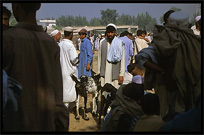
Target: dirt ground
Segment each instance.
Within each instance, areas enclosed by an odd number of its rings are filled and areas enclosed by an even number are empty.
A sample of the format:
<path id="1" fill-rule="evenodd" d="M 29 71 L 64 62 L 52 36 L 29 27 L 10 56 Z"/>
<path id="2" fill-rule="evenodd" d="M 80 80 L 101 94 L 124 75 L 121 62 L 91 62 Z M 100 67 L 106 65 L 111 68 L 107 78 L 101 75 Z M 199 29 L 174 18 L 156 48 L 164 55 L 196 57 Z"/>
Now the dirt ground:
<path id="1" fill-rule="evenodd" d="M 88 99 L 87 104 L 88 114 L 89 120 L 87 121 L 82 118 L 82 114 L 80 113 L 80 120 L 76 120 L 75 117 L 75 116 L 74 112 L 70 112 L 70 119 L 69 124 L 70 122 L 69 128 L 69 132 L 100 132 L 101 130 L 100 126 L 96 123 L 98 123 L 98 117 L 93 117 L 91 113 L 92 97 L 92 95 L 90 94 L 88 94 Z M 98 53 L 96 50 L 94 53 L 93 60 L 93 64 L 92 68 L 95 73 L 97 70 L 97 63 Z M 83 100 L 81 100 L 80 105 L 81 106 L 83 106 Z M 79 111 L 81 112 L 83 111 Z M 100 102 L 100 99 L 99 100 Z"/>

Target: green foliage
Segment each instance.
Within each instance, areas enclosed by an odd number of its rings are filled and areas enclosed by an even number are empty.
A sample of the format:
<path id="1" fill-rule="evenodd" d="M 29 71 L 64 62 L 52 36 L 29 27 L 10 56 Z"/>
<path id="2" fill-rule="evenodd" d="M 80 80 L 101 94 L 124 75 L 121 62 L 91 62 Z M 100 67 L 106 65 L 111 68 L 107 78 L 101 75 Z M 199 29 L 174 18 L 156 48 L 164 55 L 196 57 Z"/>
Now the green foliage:
<path id="1" fill-rule="evenodd" d="M 53 25 L 52 26 L 53 28 L 58 30 L 62 30 L 63 27 L 61 26 L 55 25 L 57 26 Z"/>
<path id="2" fill-rule="evenodd" d="M 63 15 L 56 19 L 56 26 L 52 26 L 56 29 L 61 29 L 64 27 L 70 26 L 74 27 L 79 26 L 105 26 L 109 23 L 113 23 L 117 25 L 138 25 L 139 27 L 139 29 L 144 29 L 148 31 L 153 31 L 154 25 L 157 24 L 156 19 L 151 17 L 149 13 L 147 12 L 140 14 L 138 14 L 136 18 L 136 16 L 127 15 L 123 13 L 123 14 L 119 16 L 116 10 L 107 9 L 105 10 L 101 10 L 101 18 L 97 18 L 95 17 L 93 18 L 89 21 L 87 21 L 86 17 L 78 16 L 67 15 Z M 54 20 L 53 16 L 52 18 L 46 18 L 44 19 L 51 20 L 49 19 Z"/>
<path id="3" fill-rule="evenodd" d="M 133 25 L 135 18 L 136 17 L 132 16 L 123 14 L 120 16 L 119 16 L 116 22 L 116 25 Z"/>
<path id="4" fill-rule="evenodd" d="M 90 26 L 101 26 L 102 24 L 101 25 L 101 20 L 102 19 L 98 18 L 95 17 L 91 19 L 90 22 Z"/>
<path id="5" fill-rule="evenodd" d="M 152 18 L 148 12 L 145 12 L 145 14 L 141 13 L 143 14 L 138 14 L 136 19 L 135 20 L 136 24 L 133 25 L 138 25 L 139 29 L 141 29 L 145 30 L 149 32 L 152 32 L 154 28 L 154 25 L 158 24 L 157 23 L 156 18 Z"/>
<path id="6" fill-rule="evenodd" d="M 65 27 L 68 26 L 82 26 L 89 25 L 89 23 L 86 18 L 87 17 L 81 17 L 80 15 L 75 17 L 71 15 L 67 16 L 62 15 L 62 16 L 57 19 L 56 21 L 56 25 L 59 26 Z"/>
<path id="7" fill-rule="evenodd" d="M 190 23 L 193 25 L 195 25 L 195 18 L 201 14 L 197 12 L 195 13 L 194 13 L 193 17 L 191 19 Z"/>
<path id="8" fill-rule="evenodd" d="M 9 23 L 10 26 L 14 26 L 18 23 L 15 18 L 14 16 L 11 16 Z"/>
<path id="9" fill-rule="evenodd" d="M 106 9 L 108 10 L 101 10 L 101 18 L 102 22 L 101 23 L 102 25 L 106 25 L 110 23 L 114 23 L 115 25 L 118 16 L 119 16 L 116 10 Z"/>
<path id="10" fill-rule="evenodd" d="M 164 21 L 164 20 L 162 15 L 159 20 L 162 25 Z"/>

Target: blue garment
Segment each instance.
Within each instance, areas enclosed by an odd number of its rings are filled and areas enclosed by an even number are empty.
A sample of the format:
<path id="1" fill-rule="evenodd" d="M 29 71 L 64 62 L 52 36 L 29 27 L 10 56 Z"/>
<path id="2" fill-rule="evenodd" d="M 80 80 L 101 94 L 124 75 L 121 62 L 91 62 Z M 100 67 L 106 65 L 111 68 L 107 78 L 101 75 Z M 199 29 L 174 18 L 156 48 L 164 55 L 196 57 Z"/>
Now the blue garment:
<path id="1" fill-rule="evenodd" d="M 7 86 L 8 88 L 7 84 L 8 78 L 6 73 L 3 69 L 3 108 L 5 108 L 7 100 L 8 100 L 7 93 Z"/>
<path id="2" fill-rule="evenodd" d="M 132 81 L 133 82 L 137 83 L 138 84 L 144 84 L 144 78 L 140 75 L 135 75 L 137 76 L 133 76 Z"/>
<path id="3" fill-rule="evenodd" d="M 132 40 L 131 40 L 126 36 L 122 37 L 119 38 L 123 41 L 124 45 L 125 43 L 124 49 L 125 47 L 125 70 L 127 73 L 127 67 L 130 63 L 130 57 L 133 56 L 133 45 Z"/>
<path id="4" fill-rule="evenodd" d="M 91 76 L 91 66 L 93 58 L 92 45 L 90 41 L 91 40 L 89 40 L 86 38 L 84 38 L 81 43 L 80 50 L 80 54 L 79 59 L 80 61 L 78 67 L 78 77 L 82 76 L 83 75 L 87 76 Z M 86 69 L 87 63 L 90 63 L 90 69 L 88 72 Z"/>
<path id="5" fill-rule="evenodd" d="M 135 62 L 138 67 L 141 68 L 143 67 L 144 63 L 146 63 L 146 62 L 149 58 L 151 59 L 153 63 L 157 64 L 159 63 L 159 59 L 155 52 L 154 47 L 150 45 L 149 47 L 143 49 L 136 55 L 135 56 Z"/>
<path id="6" fill-rule="evenodd" d="M 3 108 L 6 109 L 16 111 L 18 110 L 18 103 L 17 98 L 19 98 L 21 96 L 22 90 L 23 89 L 21 84 L 19 83 L 15 80 L 7 75 L 7 74 L 3 69 Z"/>
<path id="7" fill-rule="evenodd" d="M 113 110 L 112 108 L 107 115 L 106 113 L 106 117 L 105 115 L 104 120 L 102 128 L 102 132 L 106 131 L 106 127 L 107 123 L 111 116 L 111 114 Z"/>
<path id="8" fill-rule="evenodd" d="M 198 105 L 194 107 L 188 111 L 176 116 L 174 119 L 164 124 L 162 128 L 162 131 L 185 131 L 183 132 L 189 131 L 193 132 L 198 131 L 200 132 L 202 128 L 201 125 L 201 118 L 202 120 L 201 114 L 202 116 L 201 111 L 201 99 L 200 97 Z"/>
<path id="9" fill-rule="evenodd" d="M 112 63 L 116 63 L 121 61 L 122 57 L 122 47 L 123 43 L 122 40 L 116 37 L 115 36 L 110 46 L 107 57 L 107 60 Z"/>

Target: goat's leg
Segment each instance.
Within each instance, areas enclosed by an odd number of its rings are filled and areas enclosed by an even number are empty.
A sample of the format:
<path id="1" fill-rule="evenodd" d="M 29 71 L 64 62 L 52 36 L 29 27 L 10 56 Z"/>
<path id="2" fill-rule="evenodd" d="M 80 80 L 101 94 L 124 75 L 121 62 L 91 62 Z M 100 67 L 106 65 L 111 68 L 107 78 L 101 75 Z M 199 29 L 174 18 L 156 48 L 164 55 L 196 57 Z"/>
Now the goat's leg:
<path id="1" fill-rule="evenodd" d="M 101 123 L 101 117 L 102 115 L 105 102 L 105 97 L 103 96 L 101 96 L 101 104 L 99 112 L 99 126 Z"/>
<path id="2" fill-rule="evenodd" d="M 98 93 L 96 92 L 97 93 L 93 93 L 92 96 L 92 113 L 95 117 L 97 113 L 97 107 L 98 97 Z"/>
<path id="3" fill-rule="evenodd" d="M 79 99 L 80 97 L 79 94 L 76 102 L 76 114 L 75 118 L 76 120 L 80 120 L 79 111 Z"/>
<path id="4" fill-rule="evenodd" d="M 84 98 L 84 109 L 83 110 L 84 114 L 83 112 L 84 116 L 84 120 L 89 120 L 89 118 L 87 114 L 87 94 Z"/>
<path id="5" fill-rule="evenodd" d="M 106 103 L 103 111 L 105 112 L 103 112 L 104 118 L 107 113 L 107 111 L 111 103 L 111 102 L 110 98 L 109 101 L 108 99 Z"/>

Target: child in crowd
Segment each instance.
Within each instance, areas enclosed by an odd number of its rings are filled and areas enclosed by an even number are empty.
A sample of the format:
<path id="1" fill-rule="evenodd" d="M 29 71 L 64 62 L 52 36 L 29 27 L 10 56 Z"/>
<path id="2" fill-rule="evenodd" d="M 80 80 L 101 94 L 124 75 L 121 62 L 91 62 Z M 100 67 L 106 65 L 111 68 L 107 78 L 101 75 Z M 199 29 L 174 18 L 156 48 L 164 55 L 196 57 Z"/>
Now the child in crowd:
<path id="1" fill-rule="evenodd" d="M 147 93 L 149 94 L 144 95 L 141 101 L 141 104 L 140 104 L 144 113 L 144 114 L 137 122 L 133 130 L 134 131 L 152 131 L 160 131 L 164 123 L 160 115 L 160 105 L 159 96 L 155 94 Z"/>
<path id="2" fill-rule="evenodd" d="M 128 65 L 127 69 L 128 71 L 132 76 L 133 77 L 129 78 L 130 82 L 134 82 L 140 84 L 144 84 L 144 77 L 143 79 L 144 75 L 144 70 L 145 72 L 144 68 L 141 69 L 137 67 L 138 66 L 134 63 L 132 63 Z"/>

